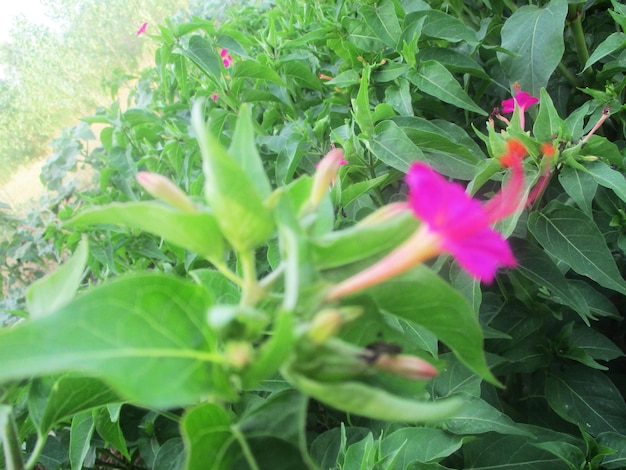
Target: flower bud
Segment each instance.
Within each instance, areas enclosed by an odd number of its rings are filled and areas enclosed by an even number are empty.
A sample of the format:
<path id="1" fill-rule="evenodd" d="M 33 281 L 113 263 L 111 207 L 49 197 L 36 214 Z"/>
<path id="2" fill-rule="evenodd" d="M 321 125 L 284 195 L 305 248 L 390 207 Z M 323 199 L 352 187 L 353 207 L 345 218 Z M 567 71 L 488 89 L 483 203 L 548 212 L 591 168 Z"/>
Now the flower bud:
<path id="1" fill-rule="evenodd" d="M 347 164 L 347 162 L 344 157 L 344 153 L 342 149 L 332 148 L 327 154 L 317 165 L 317 170 L 314 176 L 310 199 L 310 204 L 315 207 L 321 202 L 327 190 L 334 182 L 341 166 Z"/>
<path id="2" fill-rule="evenodd" d="M 235 369 L 241 369 L 248 365 L 251 362 L 253 353 L 250 345 L 248 342 L 236 341 L 231 341 L 226 344 L 224 354 L 226 364 Z"/>
<path id="3" fill-rule="evenodd" d="M 307 335 L 310 340 L 316 344 L 321 344 L 337 334 L 343 324 L 353 320 L 362 314 L 362 309 L 358 307 L 347 307 L 339 309 L 333 309 L 331 308 L 322 310 L 316 314 L 311 321 Z"/>
<path id="4" fill-rule="evenodd" d="M 151 195 L 157 199 L 161 200 L 187 213 L 193 213 L 197 212 L 196 206 L 190 198 L 170 180 L 164 176 L 156 173 L 146 172 L 142 171 L 137 174 L 136 178 L 139 184 Z"/>
<path id="5" fill-rule="evenodd" d="M 379 370 L 385 371 L 399 376 L 415 380 L 424 380 L 432 378 L 438 374 L 437 370 L 429 363 L 415 356 L 386 354 L 381 354 L 372 365 Z"/>

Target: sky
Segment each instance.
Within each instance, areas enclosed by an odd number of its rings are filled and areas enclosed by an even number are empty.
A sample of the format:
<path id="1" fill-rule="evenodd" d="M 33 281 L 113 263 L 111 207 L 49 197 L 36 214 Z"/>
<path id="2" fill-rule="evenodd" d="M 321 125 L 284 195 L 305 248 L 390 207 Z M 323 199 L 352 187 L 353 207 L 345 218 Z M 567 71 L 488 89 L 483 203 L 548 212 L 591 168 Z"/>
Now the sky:
<path id="1" fill-rule="evenodd" d="M 3 42 L 7 40 L 9 36 L 9 32 L 16 16 L 23 14 L 31 21 L 39 23 L 45 23 L 50 21 L 45 15 L 45 7 L 37 0 L 3 0 L 0 9 L 0 42 Z"/>

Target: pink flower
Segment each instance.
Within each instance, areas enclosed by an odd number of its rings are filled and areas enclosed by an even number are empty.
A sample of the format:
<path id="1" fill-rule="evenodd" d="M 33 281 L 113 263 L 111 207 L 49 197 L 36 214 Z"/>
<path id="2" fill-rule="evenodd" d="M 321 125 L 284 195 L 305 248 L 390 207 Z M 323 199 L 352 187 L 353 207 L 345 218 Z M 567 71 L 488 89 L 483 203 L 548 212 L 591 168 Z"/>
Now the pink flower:
<path id="1" fill-rule="evenodd" d="M 503 101 L 501 104 L 503 113 L 513 113 L 515 110 L 515 102 L 520 109 L 520 124 L 522 129 L 524 129 L 525 119 L 525 111 L 535 104 L 539 102 L 538 98 L 531 96 L 529 93 L 522 91 L 519 84 L 515 82 L 514 87 L 515 93 L 514 97 Z"/>
<path id="2" fill-rule="evenodd" d="M 228 68 L 233 62 L 233 60 L 227 49 L 223 48 L 220 52 L 220 56 L 222 57 L 222 61 L 225 68 Z"/>
<path id="3" fill-rule="evenodd" d="M 148 23 L 146 22 L 144 22 L 138 30 L 136 34 L 138 36 L 146 32 Z"/>
<path id="4" fill-rule="evenodd" d="M 210 97 L 211 97 L 211 98 L 215 103 L 217 100 L 218 96 L 216 92 L 215 92 L 213 93 L 212 93 Z"/>
<path id="5" fill-rule="evenodd" d="M 524 146 L 519 141 L 511 139 L 507 143 L 507 152 L 500 158 L 501 165 L 511 168 L 511 176 L 500 192 L 484 205 L 469 196 L 461 185 L 447 180 L 426 164 L 418 162 L 411 166 L 406 178 L 409 189 L 409 208 L 422 223 L 416 232 L 401 245 L 380 261 L 331 288 L 326 295 L 326 300 L 335 300 L 377 284 L 400 274 L 441 253 L 450 253 L 461 267 L 474 277 L 488 283 L 492 281 L 499 266 L 512 267 L 517 264 L 508 243 L 491 225 L 516 212 L 520 207 L 524 193 L 522 160 L 526 153 Z"/>

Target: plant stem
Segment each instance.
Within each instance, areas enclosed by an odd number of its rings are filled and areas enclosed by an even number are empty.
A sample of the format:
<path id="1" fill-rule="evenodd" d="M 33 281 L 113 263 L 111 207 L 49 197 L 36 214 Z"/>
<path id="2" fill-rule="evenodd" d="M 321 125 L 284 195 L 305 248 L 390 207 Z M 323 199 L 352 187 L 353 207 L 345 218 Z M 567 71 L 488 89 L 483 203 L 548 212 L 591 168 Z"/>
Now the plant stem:
<path id="1" fill-rule="evenodd" d="M 258 282 L 257 277 L 255 261 L 255 255 L 253 250 L 242 252 L 239 253 L 241 265 L 243 273 L 243 282 L 242 295 L 240 304 L 243 306 L 254 306 L 262 295 L 262 290 Z"/>
<path id="2" fill-rule="evenodd" d="M 244 436 L 236 426 L 232 426 L 231 431 L 233 435 L 241 447 L 242 451 L 247 462 L 251 470 L 260 470 L 260 469 Z"/>
<path id="3" fill-rule="evenodd" d="M 558 69 L 561 73 L 563 76 L 572 87 L 580 87 L 583 85 L 570 70 L 565 66 L 563 62 L 558 63 Z"/>
<path id="4" fill-rule="evenodd" d="M 574 39 L 578 58 L 581 69 L 584 67 L 589 58 L 589 54 L 582 25 L 582 4 L 576 5 L 569 5 L 568 18 L 572 18 L 570 21 L 570 26 Z M 582 72 L 585 82 L 589 82 L 593 76 L 592 69 L 588 68 Z"/>
<path id="5" fill-rule="evenodd" d="M 32 470 L 38 462 L 40 455 L 44 448 L 47 439 L 47 435 L 38 432 L 36 441 L 35 446 L 29 458 L 24 467 L 27 470 Z"/>
<path id="6" fill-rule="evenodd" d="M 20 444 L 18 437 L 17 430 L 12 413 L 12 407 L 5 405 L 0 405 L 0 440 L 2 441 L 4 450 L 6 467 L 7 470 L 24 470 L 24 466 Z"/>

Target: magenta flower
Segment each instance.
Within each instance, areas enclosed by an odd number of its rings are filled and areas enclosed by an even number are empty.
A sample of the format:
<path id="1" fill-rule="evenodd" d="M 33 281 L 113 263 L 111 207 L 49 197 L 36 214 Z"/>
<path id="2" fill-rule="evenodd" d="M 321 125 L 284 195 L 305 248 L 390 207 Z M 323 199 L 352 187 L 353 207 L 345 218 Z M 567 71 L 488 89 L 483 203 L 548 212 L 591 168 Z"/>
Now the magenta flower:
<path id="1" fill-rule="evenodd" d="M 514 86 L 515 93 L 513 98 L 502 101 L 501 105 L 503 113 L 513 113 L 515 110 L 515 102 L 520 109 L 520 124 L 522 129 L 524 129 L 525 120 L 524 116 L 527 109 L 539 102 L 538 98 L 531 96 L 528 92 L 522 91 L 519 83 L 515 83 Z"/>
<path id="2" fill-rule="evenodd" d="M 217 101 L 218 96 L 216 92 L 215 92 L 211 94 L 210 98 L 215 102 Z"/>
<path id="3" fill-rule="evenodd" d="M 220 52 L 220 56 L 221 56 L 224 67 L 227 68 L 233 63 L 233 60 L 227 49 L 223 48 Z"/>
<path id="4" fill-rule="evenodd" d="M 146 22 L 144 22 L 138 30 L 136 34 L 138 36 L 146 32 L 148 23 Z"/>
<path id="5" fill-rule="evenodd" d="M 426 164 L 417 162 L 410 167 L 406 180 L 409 190 L 409 208 L 422 223 L 416 232 L 401 245 L 380 261 L 331 288 L 326 295 L 326 300 L 335 300 L 377 284 L 400 274 L 441 253 L 450 253 L 464 270 L 475 278 L 488 283 L 493 281 L 498 267 L 515 267 L 516 262 L 508 243 L 491 225 L 517 211 L 522 203 L 524 188 L 522 161 L 526 151 L 522 143 L 512 139 L 507 144 L 507 152 L 500 159 L 501 165 L 511 168 L 511 176 L 500 192 L 484 205 L 469 196 L 461 185 L 447 180 Z"/>

